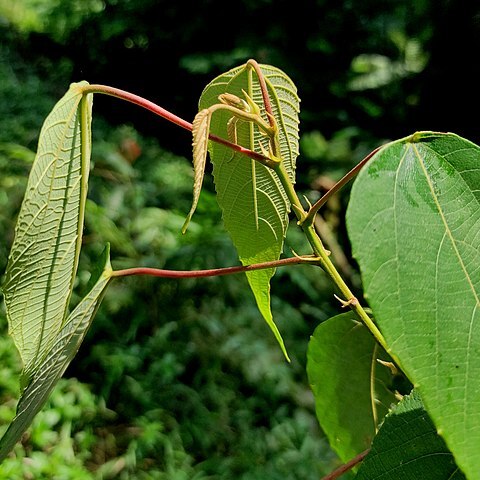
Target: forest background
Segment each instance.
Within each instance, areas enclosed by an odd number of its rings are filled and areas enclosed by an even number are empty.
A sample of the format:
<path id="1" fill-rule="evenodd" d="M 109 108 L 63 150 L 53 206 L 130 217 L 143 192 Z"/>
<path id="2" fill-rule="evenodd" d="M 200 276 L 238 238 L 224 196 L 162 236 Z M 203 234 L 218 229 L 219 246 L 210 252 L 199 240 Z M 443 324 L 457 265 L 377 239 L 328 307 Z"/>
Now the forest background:
<path id="1" fill-rule="evenodd" d="M 296 0 L 239 0 L 227 8 L 223 1 L 83 0 L 0 0 L 0 273 L 5 271 L 15 223 L 43 120 L 71 82 L 83 80 L 115 86 L 147 98 L 191 122 L 203 87 L 214 77 L 252 58 L 284 70 L 296 84 L 301 98 L 300 157 L 297 163 L 297 188 L 312 202 L 375 147 L 419 130 L 451 131 L 480 144 L 479 95 L 480 7 L 473 2 L 438 0 Z M 307 341 L 317 325 L 339 311 L 329 280 L 306 266 L 279 269 L 272 281 L 272 309 L 293 363 L 288 364 L 258 312 L 244 276 L 190 280 L 127 278 L 111 286 L 83 346 L 15 456 L 0 466 L 0 478 L 97 479 L 319 479 L 338 464 L 317 423 L 305 369 Z M 114 268 L 145 266 L 174 269 L 201 269 L 239 264 L 230 240 L 223 228 L 211 178 L 207 178 L 195 219 L 185 237 L 180 230 L 191 203 L 192 175 L 190 134 L 138 108 L 108 97 L 96 96 L 94 106 L 92 169 L 83 249 L 73 301 L 85 294 L 90 272 L 106 242 L 111 242 Z M 356 266 L 351 259 L 343 223 L 349 188 L 326 205 L 318 224 L 339 268 L 360 296 L 361 286 Z M 5 427 L 13 415 L 18 392 L 19 357 L 9 336 L 3 306 L 0 311 L 0 421 Z M 292 225 L 285 249 L 308 253 L 302 238 Z"/>

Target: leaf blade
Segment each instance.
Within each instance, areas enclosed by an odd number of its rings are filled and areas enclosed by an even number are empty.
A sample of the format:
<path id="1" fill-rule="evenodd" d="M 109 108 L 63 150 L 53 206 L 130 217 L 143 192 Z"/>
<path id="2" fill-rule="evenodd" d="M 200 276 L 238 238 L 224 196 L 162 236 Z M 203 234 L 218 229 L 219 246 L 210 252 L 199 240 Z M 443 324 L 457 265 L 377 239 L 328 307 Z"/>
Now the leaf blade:
<path id="1" fill-rule="evenodd" d="M 480 179 L 480 147 L 453 134 L 421 133 L 387 145 L 375 155 L 359 175 L 352 189 L 352 195 L 347 213 L 347 225 L 354 253 L 360 266 L 366 294 L 380 328 L 395 355 L 401 359 L 403 369 L 419 390 L 430 415 L 444 437 L 458 464 L 470 479 L 480 478 L 477 466 L 480 459 L 480 412 L 477 407 L 476 383 L 480 373 L 480 327 L 479 293 L 480 289 L 480 196 L 478 190 Z M 369 193 L 368 201 L 362 192 Z"/>
<path id="2" fill-rule="evenodd" d="M 231 237 L 243 265 L 277 260 L 280 256 L 287 227 L 290 204 L 279 180 L 272 170 L 238 153 L 234 153 L 223 145 L 210 141 L 209 151 L 212 162 L 217 199 L 222 211 L 225 226 Z M 296 158 L 298 154 L 298 121 L 299 101 L 294 84 L 284 73 L 273 67 L 262 65 L 260 67 L 265 77 L 275 119 L 279 128 L 280 152 L 290 178 L 294 183 Z M 254 75 L 252 67 L 246 65 L 235 68 L 213 80 L 203 91 L 199 104 L 199 109 L 205 109 L 217 103 L 219 96 L 228 92 L 242 99 L 244 90 L 255 104 L 261 107 L 263 119 L 268 123 L 268 118 L 263 108 L 263 98 L 259 82 Z M 288 357 L 279 332 L 274 323 L 270 305 L 270 280 L 275 272 L 274 268 L 262 271 L 248 272 L 247 278 L 259 308 L 264 318 L 274 333 L 284 353 Z M 238 144 L 262 154 L 262 145 L 268 152 L 268 140 L 249 123 L 241 121 L 236 124 L 236 136 Z M 225 111 L 214 112 L 211 121 L 211 132 L 219 137 L 229 139 L 230 113 Z"/>
<path id="3" fill-rule="evenodd" d="M 333 317 L 320 324 L 315 330 L 309 342 L 307 354 L 307 372 L 310 386 L 314 394 L 316 414 L 320 424 L 328 439 L 330 444 L 342 461 L 346 462 L 369 447 L 376 434 L 376 430 L 391 406 L 397 402 L 393 389 L 394 378 L 389 369 L 376 360 L 391 361 L 390 357 L 378 346 L 366 327 L 357 320 L 351 311 Z"/>
<path id="4" fill-rule="evenodd" d="M 40 134 L 38 151 L 30 174 L 26 192 L 19 215 L 15 232 L 15 237 L 10 254 L 3 289 L 10 332 L 24 363 L 23 384 L 34 373 L 35 367 L 49 350 L 61 327 L 65 318 L 80 250 L 90 153 L 91 95 L 84 99 L 82 88 L 86 82 L 71 85 L 68 92 L 55 106 L 45 121 Z"/>
<path id="5" fill-rule="evenodd" d="M 65 323 L 54 342 L 51 349 L 37 368 L 30 382 L 22 392 L 18 403 L 16 416 L 12 421 L 0 441 L 0 462 L 4 459 L 12 449 L 32 422 L 34 417 L 43 407 L 52 391 L 77 352 L 91 324 L 112 276 L 112 271 L 109 258 L 109 246 L 106 247 L 103 257 L 103 270 L 91 290 L 81 301 L 68 317 Z"/>
<path id="6" fill-rule="evenodd" d="M 421 478 L 425 480 L 436 480 L 442 478 L 453 480 L 461 480 L 466 478 L 456 466 L 453 456 L 446 446 L 442 438 L 437 434 L 435 426 L 429 417 L 418 394 L 415 390 L 409 395 L 404 397 L 400 403 L 387 416 L 377 436 L 374 440 L 371 450 L 363 461 L 354 480 L 368 480 L 374 478 L 380 478 L 384 480 L 400 480 L 412 478 Z"/>

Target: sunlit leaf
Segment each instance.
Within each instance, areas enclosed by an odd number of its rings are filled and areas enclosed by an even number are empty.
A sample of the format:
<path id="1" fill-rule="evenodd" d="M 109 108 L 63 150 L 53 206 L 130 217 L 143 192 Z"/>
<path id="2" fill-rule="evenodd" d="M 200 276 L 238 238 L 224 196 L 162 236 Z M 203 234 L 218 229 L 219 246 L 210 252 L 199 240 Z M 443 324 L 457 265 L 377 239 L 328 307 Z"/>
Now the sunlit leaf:
<path id="1" fill-rule="evenodd" d="M 355 314 L 350 312 L 335 316 L 319 324 L 309 342 L 307 357 L 307 370 L 309 382 L 314 393 L 317 418 L 333 449 L 344 462 L 349 460 L 369 447 L 381 422 L 391 406 L 397 402 L 395 395 L 394 376 L 388 366 L 377 361 L 390 362 L 390 358 L 377 343 L 365 326 L 356 319 Z"/>
<path id="2" fill-rule="evenodd" d="M 30 175 L 25 196 L 18 218 L 13 246 L 11 250 L 3 289 L 10 332 L 23 360 L 24 368 L 22 384 L 25 385 L 51 349 L 65 320 L 80 250 L 83 225 L 83 216 L 89 169 L 90 151 L 91 95 L 85 97 L 81 90 L 86 83 L 72 84 L 66 94 L 55 106 L 45 122 L 41 131 L 37 153 Z"/>
<path id="3" fill-rule="evenodd" d="M 199 199 L 204 176 L 208 146 L 208 139 L 211 116 L 210 112 L 207 110 L 201 110 L 195 117 L 192 126 L 192 136 L 194 175 L 194 181 L 193 200 L 191 209 L 182 228 L 184 234 L 197 206 Z"/>
<path id="4" fill-rule="evenodd" d="M 369 480 L 373 479 L 390 480 L 407 480 L 411 479 L 434 480 L 464 480 L 465 477 L 456 465 L 453 456 L 445 444 L 444 440 L 437 434 L 435 426 L 429 417 L 418 394 L 415 390 L 409 395 L 404 397 L 400 403 L 387 416 L 378 434 L 374 439 L 371 450 L 362 463 L 355 480 Z"/>
<path id="5" fill-rule="evenodd" d="M 70 314 L 48 353 L 37 367 L 29 383 L 22 393 L 17 406 L 17 412 L 15 417 L 0 441 L 0 461 L 5 458 L 31 423 L 36 414 L 40 411 L 55 386 L 76 354 L 89 328 L 111 278 L 112 271 L 109 258 L 109 247 L 105 251 L 102 266 L 103 270 L 90 291 Z"/>
<path id="6" fill-rule="evenodd" d="M 263 165 L 218 143 L 210 142 L 209 147 L 218 202 L 222 210 L 225 226 L 231 237 L 243 264 L 250 264 L 278 259 L 282 251 L 284 238 L 288 224 L 289 201 L 275 173 Z M 279 129 L 280 152 L 286 169 L 293 183 L 295 175 L 295 162 L 298 155 L 298 121 L 299 101 L 294 84 L 282 71 L 270 66 L 260 65 L 266 81 L 274 115 Z M 220 95 L 228 93 L 244 99 L 244 91 L 260 108 L 263 119 L 268 123 L 259 82 L 254 70 L 248 64 L 236 68 L 218 77 L 207 86 L 201 96 L 199 108 L 204 109 L 218 103 Z M 274 273 L 274 269 L 249 272 L 247 276 L 260 310 L 286 354 L 280 334 L 273 321 L 270 305 L 270 280 Z M 249 122 L 242 121 L 236 123 L 236 140 L 242 146 L 262 154 L 261 144 L 268 152 L 268 139 Z M 211 121 L 211 133 L 228 140 L 231 112 L 219 111 L 213 114 Z"/>
<path id="7" fill-rule="evenodd" d="M 453 134 L 421 132 L 385 146 L 369 162 L 360 173 L 354 184 L 347 214 L 347 224 L 354 255 L 360 266 L 365 293 L 376 320 L 393 354 L 400 360 L 402 368 L 418 390 L 433 421 L 455 457 L 457 463 L 469 479 L 480 479 L 480 416 L 478 382 L 480 371 L 480 147 Z"/>

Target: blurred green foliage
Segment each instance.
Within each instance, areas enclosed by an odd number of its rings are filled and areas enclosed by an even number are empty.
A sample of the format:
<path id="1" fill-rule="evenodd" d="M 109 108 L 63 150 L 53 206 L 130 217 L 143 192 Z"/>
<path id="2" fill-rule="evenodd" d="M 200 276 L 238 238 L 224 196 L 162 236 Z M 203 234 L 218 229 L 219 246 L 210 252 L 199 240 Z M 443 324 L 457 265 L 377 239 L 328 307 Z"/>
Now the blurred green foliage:
<path id="1" fill-rule="evenodd" d="M 21 0 L 0 2 L 0 235 L 0 272 L 4 271 L 19 208 L 43 119 L 72 81 L 110 84 L 143 95 L 186 119 L 193 119 L 202 89 L 214 76 L 250 58 L 282 68 L 296 82 L 301 99 L 301 157 L 298 162 L 297 190 L 313 203 L 340 177 L 380 143 L 426 127 L 422 94 L 430 65 L 430 52 L 446 1 L 300 0 L 294 6 L 288 1 L 238 1 L 228 13 L 220 0 L 175 2 L 144 0 Z M 0 466 L 4 478 L 89 479 L 317 479 L 331 470 L 337 462 L 316 422 L 312 397 L 305 374 L 305 354 L 309 336 L 320 322 L 339 312 L 329 280 L 308 265 L 278 270 L 272 282 L 272 310 L 293 362 L 288 365 L 258 312 L 243 276 L 178 281 L 143 277 L 114 280 L 79 353 L 15 454 Z M 94 103 L 92 168 L 84 240 L 73 303 L 85 293 L 92 269 L 106 242 L 111 242 L 114 269 L 142 266 L 176 269 L 211 268 L 239 263 L 222 225 L 211 178 L 207 176 L 198 209 L 186 236 L 179 232 L 191 204 L 192 177 L 189 134 L 116 99 L 96 96 Z M 0 418 L 4 427 L 13 416 L 20 364 L 0 312 Z M 350 263 L 342 217 L 349 189 L 328 204 L 322 217 L 329 247 L 351 284 L 358 290 L 358 276 Z M 307 245 L 293 222 L 287 238 L 285 254 L 308 253 Z"/>

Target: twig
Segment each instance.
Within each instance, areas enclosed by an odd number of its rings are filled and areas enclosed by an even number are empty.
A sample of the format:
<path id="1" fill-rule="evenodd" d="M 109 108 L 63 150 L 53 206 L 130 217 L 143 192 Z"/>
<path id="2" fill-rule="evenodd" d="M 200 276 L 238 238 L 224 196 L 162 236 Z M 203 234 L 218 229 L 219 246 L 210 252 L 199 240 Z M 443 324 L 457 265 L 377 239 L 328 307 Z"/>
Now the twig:
<path id="1" fill-rule="evenodd" d="M 353 468 L 365 458 L 368 453 L 369 453 L 370 449 L 368 449 L 363 452 L 359 454 L 348 462 L 342 465 L 338 468 L 326 476 L 320 480 L 335 480 Z"/>

